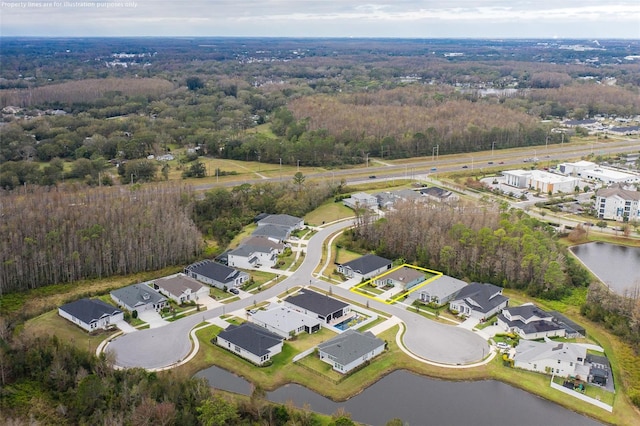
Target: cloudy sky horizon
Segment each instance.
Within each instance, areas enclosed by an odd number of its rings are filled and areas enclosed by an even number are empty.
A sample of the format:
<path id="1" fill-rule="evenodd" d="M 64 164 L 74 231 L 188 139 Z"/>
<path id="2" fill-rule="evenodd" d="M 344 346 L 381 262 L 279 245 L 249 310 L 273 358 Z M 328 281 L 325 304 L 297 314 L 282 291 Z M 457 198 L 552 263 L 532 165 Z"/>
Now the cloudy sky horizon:
<path id="1" fill-rule="evenodd" d="M 0 35 L 48 37 L 131 36 L 321 37 L 474 38 L 559 38 L 610 39 L 615 38 L 640 39 L 640 0 L 469 0 L 262 0 L 67 0 L 0 0 Z"/>

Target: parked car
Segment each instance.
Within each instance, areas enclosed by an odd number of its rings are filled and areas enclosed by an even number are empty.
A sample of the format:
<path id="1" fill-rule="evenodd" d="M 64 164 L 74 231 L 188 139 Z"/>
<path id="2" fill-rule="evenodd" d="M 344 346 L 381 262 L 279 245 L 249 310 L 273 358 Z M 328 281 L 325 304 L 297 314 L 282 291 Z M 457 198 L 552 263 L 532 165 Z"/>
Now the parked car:
<path id="1" fill-rule="evenodd" d="M 239 290 L 236 288 L 230 288 L 229 291 L 230 292 L 233 294 L 237 295 L 239 294 Z"/>

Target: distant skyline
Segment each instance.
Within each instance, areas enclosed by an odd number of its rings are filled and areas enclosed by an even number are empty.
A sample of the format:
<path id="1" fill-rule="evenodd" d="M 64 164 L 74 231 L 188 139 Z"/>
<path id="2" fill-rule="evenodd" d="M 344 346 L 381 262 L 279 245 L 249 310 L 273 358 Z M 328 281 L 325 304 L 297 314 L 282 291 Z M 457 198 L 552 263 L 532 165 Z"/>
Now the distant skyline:
<path id="1" fill-rule="evenodd" d="M 169 0 L 58 0 L 0 0 L 0 36 L 86 37 L 93 36 L 202 36 L 287 37 L 387 37 L 410 38 L 571 38 L 598 39 L 617 38 L 640 39 L 640 0 L 619 1 L 595 0 L 389 0 Z"/>

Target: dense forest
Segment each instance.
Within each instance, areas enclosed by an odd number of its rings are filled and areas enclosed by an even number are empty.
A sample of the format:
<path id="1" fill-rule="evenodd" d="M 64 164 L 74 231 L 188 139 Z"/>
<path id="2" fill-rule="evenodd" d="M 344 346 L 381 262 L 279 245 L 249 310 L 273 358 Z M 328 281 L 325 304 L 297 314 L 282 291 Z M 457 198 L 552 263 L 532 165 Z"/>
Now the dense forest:
<path id="1" fill-rule="evenodd" d="M 409 202 L 388 213 L 383 219 L 375 220 L 365 212 L 361 212 L 357 225 L 346 239 L 346 244 L 359 249 L 372 250 L 381 255 L 391 258 L 401 258 L 420 266 L 441 270 L 446 274 L 473 281 L 493 283 L 502 287 L 521 289 L 531 295 L 552 299 L 560 298 L 568 293 L 572 287 L 589 285 L 589 277 L 566 256 L 555 240 L 554 233 L 547 224 L 528 217 L 521 211 L 511 212 L 501 212 L 496 208 L 484 206 L 452 206 L 442 205 L 427 207 Z"/>
<path id="2" fill-rule="evenodd" d="M 28 187 L 25 192 L 6 194 L 1 197 L 0 248 L 0 289 L 3 293 L 31 289 L 49 284 L 159 269 L 193 260 L 202 250 L 203 238 L 191 219 L 191 190 L 180 185 L 138 186 L 88 189 L 69 187 L 54 189 Z"/>

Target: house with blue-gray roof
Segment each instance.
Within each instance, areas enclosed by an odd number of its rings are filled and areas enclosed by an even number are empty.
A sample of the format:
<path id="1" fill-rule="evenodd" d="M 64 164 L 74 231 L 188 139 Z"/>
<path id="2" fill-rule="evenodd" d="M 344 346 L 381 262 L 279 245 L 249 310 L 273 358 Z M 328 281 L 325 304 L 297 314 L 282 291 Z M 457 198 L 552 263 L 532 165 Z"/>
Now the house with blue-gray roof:
<path id="1" fill-rule="evenodd" d="M 124 316 L 123 312 L 115 307 L 97 299 L 91 299 L 85 298 L 63 305 L 58 308 L 58 312 L 60 316 L 79 326 L 83 329 L 90 332 L 100 329 L 107 329 L 117 322 L 122 321 Z"/>

